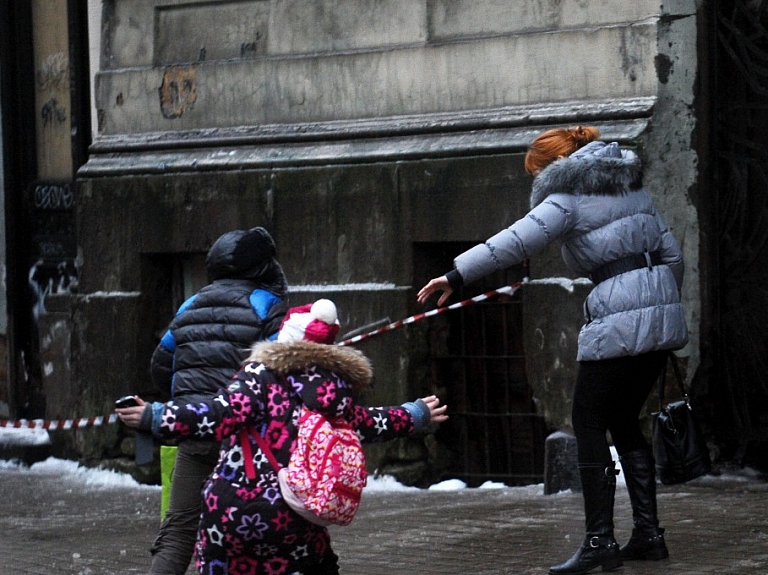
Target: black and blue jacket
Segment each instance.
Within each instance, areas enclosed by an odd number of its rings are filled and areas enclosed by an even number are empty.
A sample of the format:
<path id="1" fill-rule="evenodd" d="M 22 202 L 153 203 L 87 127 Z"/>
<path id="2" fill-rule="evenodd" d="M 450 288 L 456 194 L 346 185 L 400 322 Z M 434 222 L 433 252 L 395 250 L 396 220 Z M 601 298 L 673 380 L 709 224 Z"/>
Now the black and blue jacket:
<path id="1" fill-rule="evenodd" d="M 253 242 L 254 231 L 260 231 L 265 237 L 258 236 L 259 242 L 272 241 L 264 229 L 256 228 L 248 232 L 230 232 L 218 240 L 210 250 L 207 263 L 209 278 L 213 281 L 182 304 L 153 354 L 151 368 L 153 382 L 163 394 L 174 398 L 196 396 L 206 397 L 214 395 L 227 386 L 248 354 L 252 344 L 258 341 L 275 339 L 287 309 L 285 299 L 287 286 L 282 269 L 273 256 L 274 249 L 258 262 L 241 255 L 244 241 Z"/>

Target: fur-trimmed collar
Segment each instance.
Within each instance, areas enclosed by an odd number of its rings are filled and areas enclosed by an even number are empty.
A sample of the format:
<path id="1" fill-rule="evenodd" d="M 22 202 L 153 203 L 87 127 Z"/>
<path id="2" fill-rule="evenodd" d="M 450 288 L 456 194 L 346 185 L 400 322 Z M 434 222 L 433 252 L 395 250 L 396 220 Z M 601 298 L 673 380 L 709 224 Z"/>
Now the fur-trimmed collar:
<path id="1" fill-rule="evenodd" d="M 533 182 L 530 200 L 531 209 L 544 201 L 552 193 L 563 193 L 577 195 L 604 195 L 609 196 L 622 195 L 642 187 L 642 165 L 638 156 L 632 152 L 624 150 L 619 158 L 590 155 L 574 158 L 568 157 L 557 160 L 549 165 L 536 176 Z"/>
<path id="2" fill-rule="evenodd" d="M 316 366 L 335 373 L 352 386 L 355 391 L 359 391 L 369 386 L 373 376 L 372 367 L 368 358 L 357 349 L 332 345 L 327 345 L 304 341 L 296 341 L 287 343 L 269 342 L 258 342 L 252 346 L 247 362 L 257 362 L 262 363 L 272 371 L 281 375 L 303 370 L 309 366 Z"/>

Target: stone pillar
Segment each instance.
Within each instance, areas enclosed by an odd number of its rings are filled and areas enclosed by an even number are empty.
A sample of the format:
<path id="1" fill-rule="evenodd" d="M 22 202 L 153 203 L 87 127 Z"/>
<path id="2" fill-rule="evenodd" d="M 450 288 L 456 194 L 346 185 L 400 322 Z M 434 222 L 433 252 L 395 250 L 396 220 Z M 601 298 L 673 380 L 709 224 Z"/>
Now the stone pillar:
<path id="1" fill-rule="evenodd" d="M 547 437 L 545 446 L 544 494 L 548 495 L 568 490 L 577 491 L 582 490 L 577 464 L 577 453 L 575 436 L 564 431 L 557 431 Z"/>

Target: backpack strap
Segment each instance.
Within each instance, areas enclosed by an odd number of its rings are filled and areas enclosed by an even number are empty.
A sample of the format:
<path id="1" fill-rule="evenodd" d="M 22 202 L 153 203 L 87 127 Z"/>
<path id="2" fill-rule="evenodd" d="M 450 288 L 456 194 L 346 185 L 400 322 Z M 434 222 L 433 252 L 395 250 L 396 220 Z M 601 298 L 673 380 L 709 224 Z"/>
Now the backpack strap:
<path id="1" fill-rule="evenodd" d="M 238 434 L 243 454 L 246 477 L 250 480 L 254 480 L 256 476 L 253 459 L 250 437 L 254 437 L 253 438 L 276 472 L 280 471 L 281 467 L 274 455 L 272 451 L 267 445 L 264 439 L 258 431 L 252 426 L 241 427 Z M 264 381 L 259 380 L 263 397 L 267 397 L 267 395 Z"/>
<path id="2" fill-rule="evenodd" d="M 253 460 L 253 453 L 251 447 L 250 436 L 253 437 L 261 450 L 265 455 L 276 472 L 280 471 L 281 467 L 274 455 L 272 451 L 267 445 L 263 437 L 252 428 L 242 427 L 239 432 L 239 436 L 243 454 L 246 476 L 249 480 L 253 480 L 256 475 Z"/>

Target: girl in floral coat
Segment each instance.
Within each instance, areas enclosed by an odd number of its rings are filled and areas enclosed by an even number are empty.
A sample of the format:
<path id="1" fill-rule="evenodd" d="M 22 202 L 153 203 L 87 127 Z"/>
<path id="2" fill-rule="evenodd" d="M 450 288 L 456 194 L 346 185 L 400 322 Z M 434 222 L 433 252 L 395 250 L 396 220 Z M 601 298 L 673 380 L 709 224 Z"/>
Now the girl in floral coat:
<path id="1" fill-rule="evenodd" d="M 177 402 L 146 404 L 139 399 L 140 407 L 116 410 L 126 425 L 147 430 L 162 438 L 187 438 L 225 442 L 218 465 L 203 487 L 203 510 L 199 527 L 195 555 L 198 572 L 205 575 L 276 575 L 300 572 L 305 575 L 339 574 L 338 558 L 331 549 L 328 529 L 303 519 L 286 504 L 279 489 L 277 473 L 250 434 L 240 434 L 241 429 L 252 429 L 261 434 L 280 465 L 286 466 L 298 431 L 298 419 L 302 404 L 331 418 L 341 416 L 351 423 L 365 442 L 379 442 L 412 435 L 431 422 L 443 422 L 447 417 L 437 397 L 431 396 L 399 406 L 367 408 L 355 403 L 355 396 L 372 381 L 372 368 L 367 358 L 356 349 L 330 345 L 338 329 L 337 321 L 326 323 L 331 329 L 317 329 L 317 322 L 308 327 L 304 309 L 289 311 L 286 322 L 290 328 L 301 322 L 303 339 L 284 336 L 290 331 L 285 325 L 277 342 L 258 343 L 227 389 L 212 400 L 191 403 Z M 256 476 L 250 480 L 246 475 L 242 443 L 249 440 Z"/>

